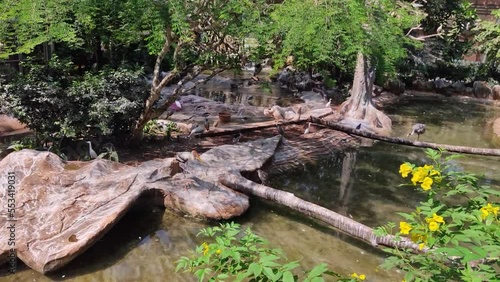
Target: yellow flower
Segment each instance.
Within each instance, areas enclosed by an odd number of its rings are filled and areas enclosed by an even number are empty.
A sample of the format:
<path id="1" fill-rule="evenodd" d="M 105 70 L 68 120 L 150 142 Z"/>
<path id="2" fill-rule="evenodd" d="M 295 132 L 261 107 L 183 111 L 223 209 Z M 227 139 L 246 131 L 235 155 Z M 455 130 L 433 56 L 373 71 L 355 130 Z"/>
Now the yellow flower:
<path id="1" fill-rule="evenodd" d="M 412 228 L 412 227 L 409 223 L 405 222 L 400 222 L 400 233 L 403 234 L 409 234 L 409 232 Z"/>
<path id="2" fill-rule="evenodd" d="M 418 184 L 416 183 L 418 182 L 422 182 L 427 175 L 427 173 L 422 167 L 418 167 L 413 173 L 413 176 L 411 180 L 414 185 Z"/>
<path id="3" fill-rule="evenodd" d="M 358 279 L 361 281 L 364 281 L 366 279 L 366 275 L 362 274 L 358 275 L 357 273 L 352 273 L 350 276 L 351 278 Z"/>
<path id="4" fill-rule="evenodd" d="M 420 243 L 419 246 L 419 250 L 421 250 L 425 247 L 425 243 Z"/>
<path id="5" fill-rule="evenodd" d="M 445 223 L 445 222 L 442 216 L 440 216 L 435 213 L 434 213 L 432 217 L 428 218 L 426 218 L 426 220 L 428 223 L 432 222 L 441 223 Z"/>
<path id="6" fill-rule="evenodd" d="M 210 250 L 209 245 L 205 242 L 202 244 L 203 248 L 203 255 L 206 255 L 209 251 Z"/>
<path id="7" fill-rule="evenodd" d="M 483 220 L 487 218 L 490 213 L 494 214 L 495 218 L 497 216 L 499 211 L 500 207 L 495 207 L 488 203 L 488 204 L 480 209 L 481 213 L 481 216 Z"/>
<path id="8" fill-rule="evenodd" d="M 433 221 L 432 221 L 430 222 L 429 223 L 429 230 L 433 232 L 438 230 L 439 228 L 439 224 L 437 222 Z"/>
<path id="9" fill-rule="evenodd" d="M 219 254 L 223 251 L 219 249 L 218 249 L 216 252 L 216 254 Z"/>
<path id="10" fill-rule="evenodd" d="M 412 172 L 412 168 L 409 164 L 405 163 L 404 163 L 400 165 L 400 169 L 399 172 L 403 178 L 405 178 L 410 174 L 408 173 Z"/>
<path id="11" fill-rule="evenodd" d="M 424 165 L 423 170 L 427 173 L 428 173 L 434 169 L 435 168 L 431 165 Z"/>
<path id="12" fill-rule="evenodd" d="M 481 218 L 484 220 L 488 217 L 489 213 L 488 210 L 483 207 L 483 208 L 480 209 L 481 214 Z"/>
<path id="13" fill-rule="evenodd" d="M 411 239 L 414 243 L 421 242 L 426 243 L 427 241 L 427 237 L 426 235 L 418 234 L 414 234 L 416 233 L 412 234 L 411 235 Z"/>
<path id="14" fill-rule="evenodd" d="M 441 176 L 441 172 L 437 170 L 434 169 L 430 171 L 429 176 L 436 176 L 440 177 Z"/>
<path id="15" fill-rule="evenodd" d="M 433 182 L 432 178 L 428 177 L 425 177 L 422 182 L 421 186 L 424 191 L 426 191 L 432 188 L 431 187 L 431 186 Z"/>

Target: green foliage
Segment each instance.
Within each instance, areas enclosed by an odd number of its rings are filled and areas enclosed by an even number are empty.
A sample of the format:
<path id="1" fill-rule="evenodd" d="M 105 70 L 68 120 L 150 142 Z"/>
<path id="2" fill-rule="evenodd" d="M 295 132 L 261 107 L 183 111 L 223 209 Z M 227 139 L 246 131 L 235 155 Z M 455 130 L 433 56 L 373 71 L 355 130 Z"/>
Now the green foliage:
<path id="1" fill-rule="evenodd" d="M 53 41 L 56 42 L 66 42 L 72 45 L 77 45 L 81 43 L 78 37 L 70 16 L 72 0 L 47 0 L 43 1 L 21 0 L 2 0 L 0 3 L 0 41 L 3 45 L 0 49 L 0 58 L 5 58 L 12 54 L 23 53 L 28 54 L 37 46 L 45 42 Z"/>
<path id="2" fill-rule="evenodd" d="M 395 62 L 406 55 L 405 45 L 412 45 L 417 43 L 405 36 L 405 29 L 415 25 L 421 20 L 421 14 L 418 10 L 403 2 L 388 0 L 374 2 L 335 0 L 291 0 L 273 6 L 270 13 L 271 27 L 264 26 L 259 34 L 259 42 L 274 42 L 278 49 L 274 57 L 276 63 L 275 67 L 280 68 L 285 64 L 286 58 L 290 55 L 294 57 L 294 65 L 300 69 L 317 71 L 326 70 L 330 71 L 332 67 L 345 72 L 353 72 L 357 53 L 361 52 L 372 58 L 377 65 L 382 74 L 393 74 L 395 70 Z"/>
<path id="3" fill-rule="evenodd" d="M 143 129 L 143 133 L 144 133 L 148 135 L 169 135 L 171 132 L 178 131 L 177 124 L 178 123 L 172 122 L 168 122 L 165 124 L 162 122 L 158 122 L 158 120 L 154 119 L 147 122 Z"/>
<path id="4" fill-rule="evenodd" d="M 3 86 L 6 97 L 14 116 L 34 130 L 46 136 L 54 135 L 76 138 L 88 136 L 93 129 L 105 135 L 128 133 L 133 123 L 140 114 L 144 101 L 148 94 L 148 88 L 140 70 L 132 70 L 123 68 L 103 70 L 97 73 L 89 73 L 82 77 L 76 77 L 72 75 L 73 63 L 55 58 L 47 65 L 30 65 L 28 74 L 9 84 Z"/>
<path id="5" fill-rule="evenodd" d="M 116 161 L 114 162 L 119 162 L 119 158 L 118 153 L 114 147 L 111 143 L 110 143 L 103 145 L 103 149 L 106 151 L 100 154 L 99 154 L 98 158 L 106 158 L 109 160 Z"/>
<path id="6" fill-rule="evenodd" d="M 11 149 L 15 151 L 19 151 L 23 149 L 33 149 L 36 147 L 35 140 L 32 138 L 23 138 L 19 140 L 17 140 L 12 142 L 7 149 Z"/>
<path id="7" fill-rule="evenodd" d="M 427 153 L 428 158 L 432 161 L 432 165 L 417 166 L 410 163 L 401 164 L 400 173 L 405 178 L 411 176 L 411 186 L 416 186 L 418 190 L 422 189 L 427 195 L 427 200 L 421 203 L 413 213 L 399 213 L 405 219 L 399 223 L 399 232 L 395 232 L 396 238 L 406 235 L 414 242 L 420 246 L 421 252 L 416 253 L 406 249 L 386 249 L 391 255 L 383 265 L 388 268 L 397 267 L 406 271 L 405 281 L 498 281 L 500 277 L 500 209 L 498 201 L 500 192 L 488 186 L 480 185 L 475 175 L 453 170 L 453 161 L 458 155 L 443 157 L 443 152 L 429 149 Z M 388 233 L 394 233 L 395 223 L 377 229 L 377 234 L 384 235 Z"/>
<path id="8" fill-rule="evenodd" d="M 495 19 L 494 21 L 483 21 L 478 28 L 480 32 L 476 35 L 475 40 L 477 44 L 478 51 L 483 52 L 486 56 L 487 63 L 492 65 L 496 65 L 500 64 L 500 25 L 498 24 L 500 20 L 500 9 L 491 12 Z M 500 72 L 500 70 L 497 71 Z"/>
<path id="9" fill-rule="evenodd" d="M 198 235 L 202 235 L 212 239 L 213 243 L 205 242 L 196 248 L 195 253 L 190 257 L 181 257 L 177 262 L 176 271 L 184 270 L 195 274 L 200 282 L 205 281 L 297 281 L 325 281 L 323 276 L 327 275 L 338 279 L 335 281 L 363 281 L 366 277 L 362 275 L 352 274 L 350 278 L 343 278 L 338 274 L 328 269 L 325 264 L 321 264 L 306 272 L 297 275 L 297 268 L 301 265 L 296 261 L 286 262 L 282 249 L 270 249 L 266 247 L 267 242 L 249 229 L 245 230 L 242 235 L 239 224 L 233 223 L 226 223 L 216 227 L 202 229 Z"/>

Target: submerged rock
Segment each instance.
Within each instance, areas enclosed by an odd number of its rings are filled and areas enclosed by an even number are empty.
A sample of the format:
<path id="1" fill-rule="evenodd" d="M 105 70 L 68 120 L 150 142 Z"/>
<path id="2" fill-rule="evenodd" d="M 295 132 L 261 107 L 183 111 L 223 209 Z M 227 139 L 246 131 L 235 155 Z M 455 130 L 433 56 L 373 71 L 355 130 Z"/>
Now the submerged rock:
<path id="1" fill-rule="evenodd" d="M 14 237 L 17 257 L 34 270 L 44 273 L 57 270 L 85 251 L 104 235 L 138 200 L 144 194 L 153 196 L 168 208 L 191 216 L 212 219 L 226 219 L 240 215 L 247 210 L 249 204 L 247 196 L 219 184 L 218 175 L 229 171 L 238 172 L 257 170 L 273 156 L 280 139 L 276 137 L 241 144 L 214 148 L 201 155 L 201 160 L 196 159 L 180 164 L 173 158 L 148 161 L 137 167 L 133 167 L 102 159 L 97 159 L 90 162 L 64 162 L 54 153 L 24 150 L 10 154 L 0 162 L 0 170 L 6 173 L 12 171 L 15 175 L 15 183 L 9 194 L 6 184 L 0 191 L 0 207 L 6 207 L 10 198 L 15 199 L 15 211 L 11 218 L 5 211 L 0 214 L 0 238 L 6 239 L 0 242 L 0 263 L 6 263 L 11 247 L 6 238 Z M 7 228 L 13 224 L 15 228 L 13 233 Z M 185 171 L 179 174 L 180 166 L 184 167 Z"/>

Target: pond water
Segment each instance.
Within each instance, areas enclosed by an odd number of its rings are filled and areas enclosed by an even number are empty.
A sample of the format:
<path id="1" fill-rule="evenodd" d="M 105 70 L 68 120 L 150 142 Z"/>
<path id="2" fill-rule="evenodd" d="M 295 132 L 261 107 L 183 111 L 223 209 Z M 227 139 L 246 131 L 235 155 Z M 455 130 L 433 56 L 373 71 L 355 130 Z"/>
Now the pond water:
<path id="1" fill-rule="evenodd" d="M 293 192 L 300 197 L 351 217 L 374 228 L 389 221 L 400 221 L 395 212 L 412 210 L 423 196 L 407 187 L 397 187 L 403 180 L 398 174 L 399 165 L 406 160 L 421 164 L 425 162 L 424 149 L 378 142 L 371 147 L 364 147 L 355 152 L 333 152 L 314 163 L 308 163 L 284 174 L 271 175 L 269 186 Z M 85 281 L 197 281 L 190 274 L 174 273 L 175 261 L 181 256 L 186 255 L 205 239 L 196 237 L 200 228 L 213 224 L 186 219 L 157 208 L 150 208 L 146 210 L 131 211 L 98 243 L 63 269 L 54 274 L 44 276 L 19 265 L 18 274 L 8 276 L 5 269 L 0 270 L 0 281 L 49 281 L 56 280 Z M 367 274 L 368 281 L 401 281 L 402 275 L 395 271 L 387 272 L 377 267 L 383 262 L 384 254 L 368 245 L 353 239 L 326 226 L 288 209 L 269 202 L 253 199 L 248 213 L 235 220 L 245 227 L 250 226 L 254 232 L 269 240 L 272 247 L 281 247 L 290 260 L 298 260 L 306 269 L 324 261 L 335 271 L 345 274 L 354 272 Z M 386 110 L 393 120 L 393 136 L 405 137 L 414 122 L 425 122 L 428 131 L 419 138 L 423 141 L 480 147 L 492 147 L 482 136 L 482 125 L 492 116 L 493 109 L 486 106 L 404 101 Z M 493 186 L 500 187 L 500 165 L 497 157 L 468 156 L 456 161 L 456 167 L 481 175 L 481 180 Z"/>

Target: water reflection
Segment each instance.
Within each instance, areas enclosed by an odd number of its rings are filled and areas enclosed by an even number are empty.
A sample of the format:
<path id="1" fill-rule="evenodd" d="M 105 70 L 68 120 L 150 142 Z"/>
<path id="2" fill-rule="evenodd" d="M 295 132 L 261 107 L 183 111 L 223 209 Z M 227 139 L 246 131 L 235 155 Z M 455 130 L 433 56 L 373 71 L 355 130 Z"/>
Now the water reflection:
<path id="1" fill-rule="evenodd" d="M 400 221 L 396 212 L 412 210 L 424 197 L 409 187 L 397 187 L 403 180 L 398 174 L 399 165 L 406 160 L 422 165 L 425 161 L 424 149 L 377 142 L 374 146 L 362 148 L 358 151 L 342 152 L 334 151 L 314 164 L 306 164 L 284 174 L 272 175 L 268 185 L 292 192 L 302 198 L 351 217 L 371 227 L 379 226 L 389 221 Z M 21 266 L 17 275 L 8 275 L 5 268 L 0 269 L 0 280 L 5 281 L 50 281 L 55 280 L 88 281 L 197 281 L 191 274 L 175 273 L 175 260 L 187 254 L 205 239 L 196 237 L 200 228 L 207 227 L 207 223 L 194 221 L 157 209 L 129 212 L 102 240 L 63 269 L 54 274 L 44 276 Z M 290 260 L 299 260 L 306 269 L 325 261 L 332 269 L 345 274 L 354 272 L 366 274 L 371 281 L 401 281 L 401 275 L 395 272 L 386 272 L 376 268 L 385 258 L 381 252 L 325 225 L 284 207 L 268 202 L 254 199 L 248 213 L 236 220 L 245 226 L 249 226 L 258 234 L 269 240 L 272 246 L 282 248 Z M 472 105 L 458 105 L 436 102 L 417 103 L 405 101 L 387 110 L 394 122 L 393 136 L 405 137 L 414 122 L 425 122 L 429 130 L 420 140 L 468 146 L 487 147 L 491 145 L 482 137 L 480 124 L 492 115 L 487 107 Z M 480 181 L 500 188 L 500 165 L 496 157 L 468 156 L 455 162 L 455 168 L 482 175 Z"/>

